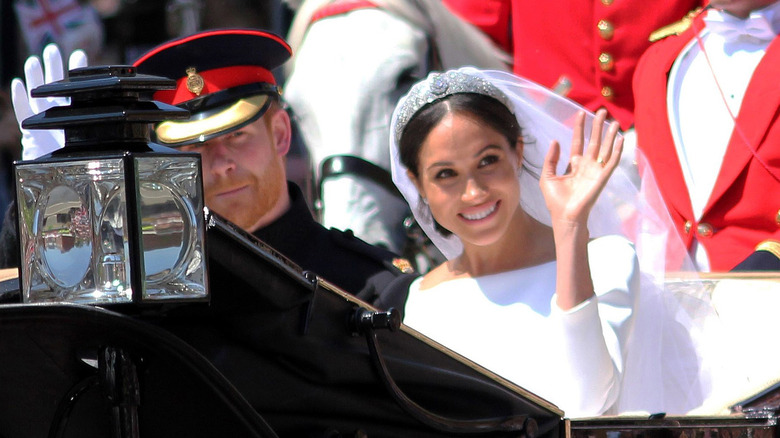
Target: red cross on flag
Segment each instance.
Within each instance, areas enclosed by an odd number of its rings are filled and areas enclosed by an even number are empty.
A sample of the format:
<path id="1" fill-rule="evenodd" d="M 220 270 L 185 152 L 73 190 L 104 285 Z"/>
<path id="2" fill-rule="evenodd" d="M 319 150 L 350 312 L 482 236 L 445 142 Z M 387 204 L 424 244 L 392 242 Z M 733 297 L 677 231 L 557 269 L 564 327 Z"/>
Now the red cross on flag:
<path id="1" fill-rule="evenodd" d="M 62 53 L 68 53 L 75 48 L 85 48 L 80 46 L 71 47 L 74 42 L 74 34 L 80 34 L 85 35 L 91 33 L 91 38 L 102 38 L 102 28 L 96 15 L 92 9 L 81 6 L 77 0 L 16 0 L 14 4 L 20 28 L 22 32 L 30 54 L 39 54 L 48 43 L 57 43 L 64 49 Z M 98 33 L 94 33 L 96 22 L 99 28 Z M 89 28 L 91 32 L 84 32 Z"/>

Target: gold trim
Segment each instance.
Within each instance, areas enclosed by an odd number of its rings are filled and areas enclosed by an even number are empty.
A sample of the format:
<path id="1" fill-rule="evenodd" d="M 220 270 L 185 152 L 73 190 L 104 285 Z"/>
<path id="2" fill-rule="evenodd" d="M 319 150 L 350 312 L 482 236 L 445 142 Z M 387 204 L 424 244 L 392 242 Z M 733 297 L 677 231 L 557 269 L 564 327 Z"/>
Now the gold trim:
<path id="1" fill-rule="evenodd" d="M 403 273 L 408 274 L 415 273 L 414 269 L 408 259 L 402 258 L 394 258 L 392 261 L 393 266 L 400 270 Z"/>
<path id="2" fill-rule="evenodd" d="M 163 143 L 173 144 L 198 140 L 202 136 L 208 136 L 248 121 L 257 114 L 269 98 L 267 95 L 259 95 L 248 98 L 241 99 L 223 111 L 203 119 L 199 120 L 179 122 L 175 121 L 168 121 L 160 123 L 155 130 L 158 140 Z"/>
<path id="3" fill-rule="evenodd" d="M 699 7 L 694 10 L 689 12 L 685 17 L 678 21 L 662 27 L 652 32 L 648 39 L 651 43 L 673 35 L 678 35 L 686 31 L 692 24 L 694 19 L 704 8 Z"/>
<path id="4" fill-rule="evenodd" d="M 767 240 L 762 242 L 755 247 L 755 251 L 766 251 L 771 253 L 780 260 L 780 242 L 771 240 Z"/>

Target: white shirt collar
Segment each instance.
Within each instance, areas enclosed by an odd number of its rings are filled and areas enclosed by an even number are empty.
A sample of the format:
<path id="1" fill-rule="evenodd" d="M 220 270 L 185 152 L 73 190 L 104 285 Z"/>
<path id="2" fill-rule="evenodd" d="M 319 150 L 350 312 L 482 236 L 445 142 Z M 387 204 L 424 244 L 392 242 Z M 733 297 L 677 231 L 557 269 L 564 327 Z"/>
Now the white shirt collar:
<path id="1" fill-rule="evenodd" d="M 722 10 L 710 9 L 704 19 L 707 27 L 712 33 L 721 35 L 728 41 L 736 41 L 739 39 L 750 39 L 762 41 L 769 41 L 775 38 L 780 31 L 780 1 L 778 1 L 764 8 L 752 11 L 748 18 L 742 19 Z"/>

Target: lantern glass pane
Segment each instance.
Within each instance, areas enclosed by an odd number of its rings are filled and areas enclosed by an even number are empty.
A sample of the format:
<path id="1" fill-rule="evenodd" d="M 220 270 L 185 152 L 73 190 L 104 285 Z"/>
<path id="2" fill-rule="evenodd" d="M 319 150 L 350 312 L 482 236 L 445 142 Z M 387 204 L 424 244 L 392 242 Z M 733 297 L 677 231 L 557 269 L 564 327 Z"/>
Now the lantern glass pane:
<path id="1" fill-rule="evenodd" d="M 129 275 L 130 269 L 124 177 L 125 171 L 121 159 L 104 159 L 100 160 L 79 160 L 63 162 L 34 162 L 18 164 L 16 168 L 20 231 L 19 236 L 22 249 L 22 290 L 24 302 L 59 301 L 99 304 L 130 302 L 132 298 Z"/>
<path id="2" fill-rule="evenodd" d="M 207 297 L 205 259 L 203 255 L 203 242 L 205 234 L 205 221 L 203 215 L 202 191 L 199 158 L 193 154 L 159 155 L 146 154 L 135 157 L 140 205 L 141 237 L 145 275 L 145 284 L 142 300 L 201 299 Z"/>

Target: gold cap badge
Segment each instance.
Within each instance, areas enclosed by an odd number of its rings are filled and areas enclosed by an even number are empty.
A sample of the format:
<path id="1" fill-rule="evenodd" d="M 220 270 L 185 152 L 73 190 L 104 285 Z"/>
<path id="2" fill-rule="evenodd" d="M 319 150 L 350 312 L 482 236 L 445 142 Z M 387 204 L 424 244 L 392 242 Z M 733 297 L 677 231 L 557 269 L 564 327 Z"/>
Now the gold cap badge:
<path id="1" fill-rule="evenodd" d="M 394 258 L 392 262 L 393 266 L 394 266 L 402 272 L 407 274 L 414 273 L 414 269 L 411 264 L 407 259 L 401 258 Z"/>
<path id="2" fill-rule="evenodd" d="M 205 83 L 202 77 L 196 71 L 195 67 L 191 67 L 186 69 L 187 79 L 186 85 L 188 90 L 193 93 L 199 96 L 204 88 Z"/>

